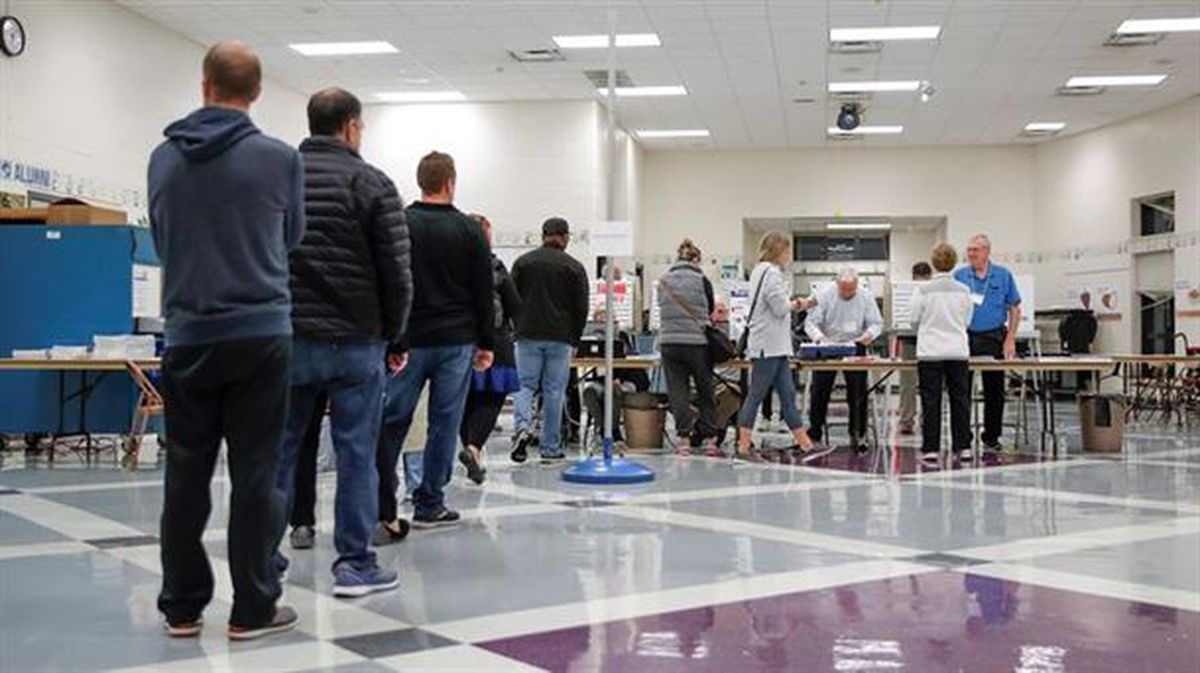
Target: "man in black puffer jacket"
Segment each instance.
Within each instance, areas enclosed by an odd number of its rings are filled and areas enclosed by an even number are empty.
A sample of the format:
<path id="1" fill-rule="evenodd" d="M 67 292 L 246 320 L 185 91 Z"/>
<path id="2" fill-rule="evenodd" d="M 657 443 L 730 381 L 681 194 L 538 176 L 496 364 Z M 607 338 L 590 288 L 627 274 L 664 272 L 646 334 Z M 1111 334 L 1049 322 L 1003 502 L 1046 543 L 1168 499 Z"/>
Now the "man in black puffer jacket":
<path id="1" fill-rule="evenodd" d="M 378 511 L 375 459 L 386 378 L 384 363 L 388 345 L 401 341 L 413 300 L 409 236 L 400 197 L 388 177 L 359 157 L 363 126 L 361 103 L 351 93 L 334 88 L 320 91 L 309 100 L 308 113 L 311 136 L 300 145 L 305 175 L 305 212 L 309 225 L 300 246 L 290 255 L 294 339 L 291 402 L 276 486 L 290 495 L 298 450 L 321 392 L 329 394 L 334 445 L 337 457 L 337 502 L 334 534 L 336 551 L 334 595 L 350 597 L 391 589 L 399 585 L 396 570 L 380 568 L 369 544 Z M 404 365 L 398 358 L 387 363 L 396 371 Z"/>

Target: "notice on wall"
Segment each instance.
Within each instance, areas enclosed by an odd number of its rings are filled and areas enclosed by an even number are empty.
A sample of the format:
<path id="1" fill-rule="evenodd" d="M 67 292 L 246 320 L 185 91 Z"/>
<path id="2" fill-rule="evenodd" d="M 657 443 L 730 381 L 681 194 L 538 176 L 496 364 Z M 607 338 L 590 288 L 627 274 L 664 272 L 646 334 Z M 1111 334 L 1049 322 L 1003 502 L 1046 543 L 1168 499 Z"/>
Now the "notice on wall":
<path id="1" fill-rule="evenodd" d="M 1118 315 L 1121 309 L 1118 286 L 1112 283 L 1103 283 L 1092 285 L 1076 285 L 1068 286 L 1066 290 L 1066 304 L 1069 308 L 1093 311 L 1097 315 Z"/>
<path id="2" fill-rule="evenodd" d="M 915 291 L 924 282 L 910 281 L 892 281 L 891 286 L 891 308 L 892 328 L 898 330 L 907 330 L 912 329 L 911 320 L 912 299 Z"/>
<path id="3" fill-rule="evenodd" d="M 634 255 L 633 232 L 632 224 L 627 221 L 613 221 L 593 224 L 589 229 L 589 250 L 592 255 L 608 257 L 629 257 Z"/>
<path id="4" fill-rule="evenodd" d="M 162 286 L 161 269 L 157 266 L 134 264 L 132 272 L 132 318 L 161 318 L 161 290 Z"/>

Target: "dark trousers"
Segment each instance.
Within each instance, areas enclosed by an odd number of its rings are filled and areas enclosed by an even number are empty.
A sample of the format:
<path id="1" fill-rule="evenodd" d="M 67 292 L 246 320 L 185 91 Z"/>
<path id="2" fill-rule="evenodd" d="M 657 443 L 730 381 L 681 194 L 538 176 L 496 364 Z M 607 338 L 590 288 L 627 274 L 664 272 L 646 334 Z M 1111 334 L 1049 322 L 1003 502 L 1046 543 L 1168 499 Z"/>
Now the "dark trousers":
<path id="1" fill-rule="evenodd" d="M 667 385 L 669 402 L 678 437 L 691 437 L 694 446 L 704 439 L 718 435 L 712 368 L 705 345 L 661 345 L 662 365 Z M 691 385 L 695 385 L 698 416 L 692 409 Z"/>
<path id="2" fill-rule="evenodd" d="M 316 408 L 310 419 L 303 439 L 300 445 L 293 486 L 293 497 L 290 515 L 290 523 L 292 527 L 307 526 L 311 527 L 315 525 L 317 466 L 321 429 L 328 403 L 328 396 L 322 393 L 317 399 Z"/>
<path id="3" fill-rule="evenodd" d="M 841 371 L 846 387 L 849 412 L 849 432 L 852 444 L 856 445 L 864 441 L 867 423 L 867 385 L 868 377 L 866 372 Z M 825 434 L 825 429 L 828 407 L 838 372 L 832 371 L 814 371 L 811 375 L 810 427 L 809 436 L 815 441 L 820 441 Z"/>
<path id="4" fill-rule="evenodd" d="M 981 438 L 985 446 L 998 442 L 1002 433 L 1005 401 L 1005 372 L 985 372 L 981 374 L 984 402 L 984 427 Z M 1002 328 L 986 332 L 969 332 L 970 355 L 975 356 L 991 356 L 999 359 L 1003 358 L 1003 344 L 1007 334 L 1006 330 Z"/>
<path id="5" fill-rule="evenodd" d="M 506 399 L 508 394 L 491 391 L 480 391 L 472 388 L 468 394 L 460 431 L 460 438 L 464 446 L 473 446 L 481 449 L 485 447 L 489 438 L 495 427 L 496 422 Z"/>
<path id="6" fill-rule="evenodd" d="M 284 496 L 274 486 L 288 404 L 291 337 L 268 337 L 197 346 L 172 347 L 165 352 L 162 365 L 162 391 L 164 396 L 167 443 L 164 502 L 160 530 L 163 583 L 157 606 L 171 623 L 196 620 L 212 598 L 214 579 L 201 538 L 211 511 L 210 485 L 222 438 L 226 439 L 231 492 L 228 526 L 228 554 L 234 594 L 230 625 L 255 628 L 271 621 L 282 586 L 270 559 L 285 526 Z"/>
<path id="7" fill-rule="evenodd" d="M 967 361 L 961 360 L 942 361 L 919 361 L 917 374 L 922 406 L 922 451 L 927 452 L 938 452 L 941 446 L 942 412 L 942 392 L 946 389 L 949 399 L 952 447 L 955 452 L 969 449 L 971 444 L 970 417 L 970 373 Z"/>

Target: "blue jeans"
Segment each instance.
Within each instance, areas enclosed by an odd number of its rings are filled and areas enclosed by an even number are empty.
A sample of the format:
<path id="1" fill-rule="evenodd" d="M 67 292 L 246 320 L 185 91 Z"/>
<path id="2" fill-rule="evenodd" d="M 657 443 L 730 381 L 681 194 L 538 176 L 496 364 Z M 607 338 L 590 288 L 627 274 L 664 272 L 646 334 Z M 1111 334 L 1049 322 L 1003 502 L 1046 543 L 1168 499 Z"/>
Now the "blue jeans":
<path id="1" fill-rule="evenodd" d="M 444 487 L 451 479 L 461 422 L 468 390 L 474 346 L 469 344 L 411 349 L 407 366 L 400 374 L 391 378 L 387 386 L 387 394 L 383 416 L 383 437 L 380 451 L 391 457 L 393 485 L 396 480 L 394 467 L 409 430 L 420 395 L 428 381 L 430 387 L 428 406 L 428 430 L 422 461 L 422 481 L 413 494 L 414 511 L 417 516 L 432 514 L 444 505 Z M 380 514 L 395 513 L 395 485 L 391 489 L 391 502 L 380 502 Z"/>
<path id="2" fill-rule="evenodd" d="M 528 432 L 532 426 L 535 414 L 535 394 L 540 388 L 542 396 L 542 415 L 543 421 L 540 448 L 542 456 L 559 456 L 563 453 L 561 445 L 561 426 L 566 387 L 569 379 L 572 348 L 569 344 L 547 341 L 525 340 L 517 342 L 516 350 L 517 366 L 521 387 L 515 398 L 515 424 L 517 433 Z"/>
<path id="3" fill-rule="evenodd" d="M 338 556 L 334 566 L 344 563 L 362 571 L 376 566 L 376 556 L 369 546 L 378 508 L 375 457 L 382 410 L 385 376 L 383 343 L 326 342 L 294 337 L 290 401 L 276 483 L 276 487 L 286 493 L 289 512 L 293 495 L 294 474 L 300 447 L 315 409 L 317 399 L 323 392 L 329 395 L 331 435 L 336 456 L 335 545 Z"/>
<path id="4" fill-rule="evenodd" d="M 773 388 L 780 400 L 780 415 L 790 430 L 796 430 L 804 427 L 802 416 L 796 406 L 796 388 L 787 356 L 752 359 L 752 367 L 749 392 L 739 413 L 738 424 L 740 428 L 752 428 L 758 409 Z"/>

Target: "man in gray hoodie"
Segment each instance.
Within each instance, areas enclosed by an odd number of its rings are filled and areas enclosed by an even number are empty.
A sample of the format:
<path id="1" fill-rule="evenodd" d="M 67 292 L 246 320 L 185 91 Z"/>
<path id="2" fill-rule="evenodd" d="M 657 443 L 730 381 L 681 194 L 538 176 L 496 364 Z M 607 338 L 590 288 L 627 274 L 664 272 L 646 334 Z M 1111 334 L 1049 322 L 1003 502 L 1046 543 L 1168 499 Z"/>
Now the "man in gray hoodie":
<path id="1" fill-rule="evenodd" d="M 203 70 L 204 107 L 166 128 L 167 139 L 151 155 L 148 174 L 151 230 L 162 266 L 166 348 L 162 363 L 167 443 L 164 502 L 160 532 L 163 584 L 158 603 L 172 637 L 199 636 L 203 610 L 212 598 L 214 579 L 201 539 L 211 510 L 210 484 L 222 439 L 227 443 L 231 493 L 227 546 L 235 597 L 227 631 L 230 639 L 245 640 L 293 628 L 299 619 L 293 609 L 275 605 L 281 593 L 279 573 L 270 560 L 284 524 L 283 498 L 274 486 L 288 399 L 292 328 L 288 252 L 300 242 L 304 229 L 303 169 L 298 151 L 258 131 L 247 114 L 261 91 L 261 67 L 255 54 L 242 43 L 219 43 L 206 54 Z"/>

